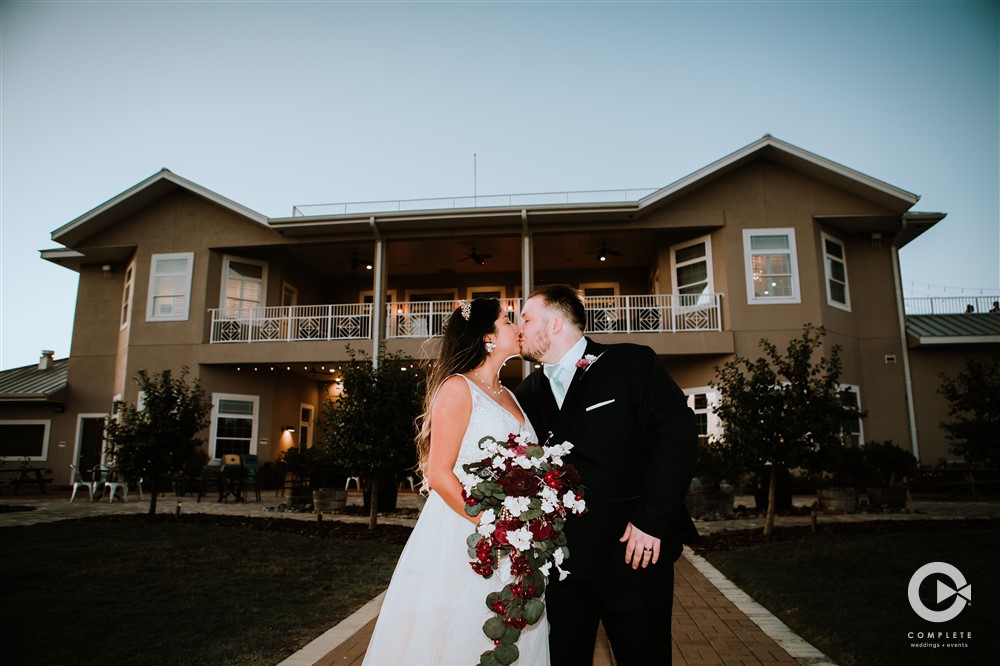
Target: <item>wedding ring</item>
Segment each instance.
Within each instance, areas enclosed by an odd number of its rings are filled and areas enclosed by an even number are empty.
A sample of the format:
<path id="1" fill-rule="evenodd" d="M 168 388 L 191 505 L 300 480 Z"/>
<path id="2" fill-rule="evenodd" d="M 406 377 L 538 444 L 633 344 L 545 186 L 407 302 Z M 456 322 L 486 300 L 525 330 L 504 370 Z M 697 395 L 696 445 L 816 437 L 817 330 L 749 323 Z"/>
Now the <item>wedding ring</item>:
<path id="1" fill-rule="evenodd" d="M 650 553 L 654 550 L 651 548 L 643 548 L 644 553 L 645 552 L 650 552 Z"/>

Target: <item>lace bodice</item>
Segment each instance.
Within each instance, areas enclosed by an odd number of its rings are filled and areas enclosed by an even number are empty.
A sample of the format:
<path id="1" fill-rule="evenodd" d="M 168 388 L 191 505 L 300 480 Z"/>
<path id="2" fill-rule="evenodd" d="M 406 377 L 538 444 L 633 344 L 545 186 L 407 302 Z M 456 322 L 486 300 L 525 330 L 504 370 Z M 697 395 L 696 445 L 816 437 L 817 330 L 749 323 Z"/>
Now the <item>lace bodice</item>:
<path id="1" fill-rule="evenodd" d="M 464 375 L 460 375 L 465 379 L 470 388 L 472 399 L 472 409 L 469 425 L 463 438 L 455 468 L 456 473 L 462 473 L 462 464 L 480 460 L 483 456 L 478 443 L 485 435 L 490 435 L 500 441 L 505 441 L 510 432 L 521 434 L 521 441 L 537 442 L 537 436 L 518 402 L 524 421 L 523 427 L 513 416 L 482 389 Z"/>

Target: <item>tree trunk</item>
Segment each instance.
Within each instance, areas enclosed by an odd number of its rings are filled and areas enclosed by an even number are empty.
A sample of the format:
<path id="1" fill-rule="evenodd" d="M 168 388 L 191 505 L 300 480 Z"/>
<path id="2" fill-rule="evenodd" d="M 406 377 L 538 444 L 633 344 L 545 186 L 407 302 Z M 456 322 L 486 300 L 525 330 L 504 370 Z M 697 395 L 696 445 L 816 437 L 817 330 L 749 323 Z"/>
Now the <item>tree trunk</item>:
<path id="1" fill-rule="evenodd" d="M 769 537 L 773 534 L 774 522 L 776 510 L 776 489 L 778 469 L 778 464 L 772 463 L 771 467 L 768 494 L 768 504 L 764 529 L 764 536 Z"/>
<path id="2" fill-rule="evenodd" d="M 378 475 L 373 473 L 370 483 L 370 501 L 369 530 L 374 530 L 377 523 L 378 509 Z"/>
<path id="3" fill-rule="evenodd" d="M 155 516 L 156 512 L 158 491 L 158 487 L 157 478 L 150 479 L 150 486 L 151 496 L 149 508 L 147 516 Z M 137 483 L 141 484 L 141 480 Z"/>

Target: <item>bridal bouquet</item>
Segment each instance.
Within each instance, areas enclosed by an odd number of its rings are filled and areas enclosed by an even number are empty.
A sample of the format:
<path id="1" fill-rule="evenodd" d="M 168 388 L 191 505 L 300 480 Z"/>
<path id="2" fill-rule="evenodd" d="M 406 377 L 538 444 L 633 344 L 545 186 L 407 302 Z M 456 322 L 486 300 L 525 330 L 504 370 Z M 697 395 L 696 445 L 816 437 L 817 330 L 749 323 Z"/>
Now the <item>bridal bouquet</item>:
<path id="1" fill-rule="evenodd" d="M 480 516 L 480 524 L 467 540 L 471 568 L 486 579 L 496 571 L 503 585 L 502 589 L 487 596 L 486 603 L 494 615 L 483 624 L 483 631 L 494 643 L 495 648 L 482 654 L 480 665 L 512 664 L 519 656 L 516 643 L 523 628 L 540 620 L 544 610 L 542 597 L 550 570 L 554 565 L 561 580 L 570 573 L 561 566 L 569 554 L 563 529 L 567 513 L 582 514 L 586 509 L 579 475 L 574 466 L 562 460 L 574 446 L 568 442 L 552 446 L 519 441 L 520 435 L 510 434 L 505 443 L 487 435 L 478 443 L 485 456 L 481 460 L 463 465 L 465 509 L 470 516 Z"/>

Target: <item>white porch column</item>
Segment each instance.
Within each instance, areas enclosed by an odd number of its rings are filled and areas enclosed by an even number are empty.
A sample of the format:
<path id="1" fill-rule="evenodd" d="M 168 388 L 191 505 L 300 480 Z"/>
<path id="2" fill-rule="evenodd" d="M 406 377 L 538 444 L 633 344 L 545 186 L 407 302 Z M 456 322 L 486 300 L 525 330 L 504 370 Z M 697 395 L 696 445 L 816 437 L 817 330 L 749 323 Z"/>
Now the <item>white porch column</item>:
<path id="1" fill-rule="evenodd" d="M 371 336 L 372 344 L 372 360 L 374 367 L 378 368 L 379 360 L 379 353 L 385 339 L 386 319 L 385 287 L 386 283 L 386 242 L 381 236 L 376 224 L 375 217 L 371 216 L 369 221 L 375 240 L 375 251 L 373 271 L 372 324 Z"/>
<path id="2" fill-rule="evenodd" d="M 532 234 L 528 227 L 527 220 L 527 211 L 522 208 L 521 215 L 522 224 L 521 253 L 521 262 L 522 274 L 521 279 L 522 307 L 533 287 L 534 281 L 534 275 Z M 522 361 L 522 377 L 525 378 L 532 372 L 532 363 L 527 361 Z"/>

